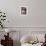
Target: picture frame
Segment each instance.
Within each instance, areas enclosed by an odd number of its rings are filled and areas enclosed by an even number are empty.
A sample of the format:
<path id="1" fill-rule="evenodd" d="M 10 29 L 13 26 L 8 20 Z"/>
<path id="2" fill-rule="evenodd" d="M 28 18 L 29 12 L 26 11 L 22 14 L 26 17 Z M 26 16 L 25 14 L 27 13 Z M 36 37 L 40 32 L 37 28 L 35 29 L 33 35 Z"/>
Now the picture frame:
<path id="1" fill-rule="evenodd" d="M 21 13 L 22 15 L 26 15 L 27 13 L 27 8 L 25 7 L 21 7 Z"/>
<path id="2" fill-rule="evenodd" d="M 27 16 L 28 14 L 28 6 L 20 6 L 20 15 L 23 16 Z"/>

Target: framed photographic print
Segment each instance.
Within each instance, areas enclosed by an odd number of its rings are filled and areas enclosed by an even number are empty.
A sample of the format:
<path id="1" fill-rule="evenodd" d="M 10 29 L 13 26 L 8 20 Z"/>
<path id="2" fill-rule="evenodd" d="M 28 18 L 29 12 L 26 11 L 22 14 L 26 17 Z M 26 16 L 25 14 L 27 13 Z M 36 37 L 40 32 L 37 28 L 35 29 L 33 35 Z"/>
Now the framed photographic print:
<path id="1" fill-rule="evenodd" d="M 20 6 L 20 15 L 23 16 L 27 16 L 28 12 L 28 7 L 26 6 Z"/>
<path id="2" fill-rule="evenodd" d="M 21 7 L 21 13 L 22 15 L 26 15 L 27 11 L 26 7 Z"/>

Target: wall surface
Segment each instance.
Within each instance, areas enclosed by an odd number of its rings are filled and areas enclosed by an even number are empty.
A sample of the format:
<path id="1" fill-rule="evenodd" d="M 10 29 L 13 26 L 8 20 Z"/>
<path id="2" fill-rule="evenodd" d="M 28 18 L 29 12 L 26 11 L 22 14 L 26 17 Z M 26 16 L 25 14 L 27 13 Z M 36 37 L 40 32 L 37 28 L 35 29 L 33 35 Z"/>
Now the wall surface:
<path id="1" fill-rule="evenodd" d="M 0 10 L 4 11 L 5 13 L 6 11 L 7 18 L 8 22 L 7 20 L 6 26 L 9 27 L 46 27 L 46 0 L 0 0 Z M 20 7 L 23 6 L 25 7 L 26 5 L 28 12 L 27 16 L 22 16 L 20 13 Z"/>
<path id="2" fill-rule="evenodd" d="M 16 43 L 16 46 L 20 45 L 19 39 L 18 41 L 19 37 L 23 36 L 23 35 L 25 35 L 25 34 L 31 34 L 32 33 L 32 31 L 38 31 L 39 32 L 39 31 L 45 31 L 44 33 L 46 33 L 46 0 L 0 0 L 0 10 L 2 10 L 3 12 L 6 12 L 6 16 L 7 16 L 7 21 L 5 22 L 5 26 L 8 27 L 8 29 L 10 29 L 10 31 L 19 31 L 19 33 L 16 33 L 14 32 L 13 35 L 11 34 L 11 37 L 13 37 L 14 40 L 14 46 L 15 46 L 15 43 Z M 28 10 L 27 16 L 23 16 L 20 13 L 21 10 L 20 10 L 21 6 L 27 7 L 27 10 Z M 0 36 L 2 38 L 2 35 Z M 35 32 L 36 34 L 37 32 Z M 0 33 L 1 35 L 2 33 Z M 15 38 L 14 35 L 15 35 Z M 19 33 L 21 33 L 19 34 Z M 43 32 L 42 32 L 43 33 Z M 0 39 L 1 40 L 1 39 Z M 17 39 L 17 40 L 16 40 Z"/>

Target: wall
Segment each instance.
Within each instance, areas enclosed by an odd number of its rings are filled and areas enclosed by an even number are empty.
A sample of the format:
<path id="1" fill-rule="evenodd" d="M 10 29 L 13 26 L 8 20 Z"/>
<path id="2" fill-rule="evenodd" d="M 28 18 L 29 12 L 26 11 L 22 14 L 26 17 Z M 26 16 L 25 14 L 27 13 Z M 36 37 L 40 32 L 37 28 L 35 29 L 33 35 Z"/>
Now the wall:
<path id="1" fill-rule="evenodd" d="M 22 31 L 20 32 L 22 35 L 26 33 L 27 34 L 29 32 L 34 31 L 46 31 L 46 0 L 0 0 L 0 9 L 5 12 L 6 12 L 7 18 L 8 21 L 5 23 L 5 26 L 9 28 L 8 29 L 12 27 L 14 27 L 12 29 L 16 31 Z M 22 6 L 26 6 L 28 9 L 28 15 L 26 16 L 21 16 L 20 11 L 20 7 Z M 24 31 L 25 33 L 22 32 Z M 25 32 L 25 31 L 26 31 L 27 32 Z M 16 35 L 17 35 L 17 34 L 16 33 Z M 45 32 L 45 33 L 46 33 L 46 32 Z"/>
<path id="2" fill-rule="evenodd" d="M 46 7 L 45 3 L 46 5 L 46 0 L 23 0 L 25 1 L 21 0 L 0 0 L 0 8 L 1 10 L 6 12 L 7 17 L 8 21 L 6 25 L 8 27 L 46 27 Z M 20 7 L 22 6 L 26 6 L 28 8 L 28 12 L 27 16 L 21 16 L 20 11 Z"/>

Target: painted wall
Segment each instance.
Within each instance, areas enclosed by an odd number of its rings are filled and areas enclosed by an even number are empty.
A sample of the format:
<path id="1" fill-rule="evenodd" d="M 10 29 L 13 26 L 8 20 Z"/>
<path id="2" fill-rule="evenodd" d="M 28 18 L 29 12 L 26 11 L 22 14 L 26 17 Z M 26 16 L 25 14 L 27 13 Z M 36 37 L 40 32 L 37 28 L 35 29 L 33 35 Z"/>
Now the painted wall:
<path id="1" fill-rule="evenodd" d="M 20 36 L 26 34 L 29 32 L 30 33 L 31 31 L 46 31 L 46 28 L 43 28 L 43 27 L 46 27 L 46 0 L 0 0 L 0 8 L 2 11 L 6 12 L 6 15 L 7 15 L 7 22 L 5 24 L 6 27 L 29 27 L 29 28 L 12 28 L 13 30 L 15 30 L 15 31 L 20 31 Z M 21 6 L 26 6 L 28 8 L 28 13 L 27 16 L 21 16 L 21 14 L 20 14 L 20 8 Z M 18 38 L 18 35 L 16 34 L 16 36 Z M 30 28 L 30 27 L 32 27 Z M 25 31 L 27 31 L 25 32 Z M 17 42 L 19 42 L 17 41 Z M 23 31 L 24 31 L 24 32 Z M 46 32 L 45 33 L 46 33 Z M 18 40 L 18 39 L 17 39 Z M 17 43 L 18 44 L 18 43 Z M 17 46 L 18 46 L 18 45 Z"/>
<path id="2" fill-rule="evenodd" d="M 0 0 L 0 9 L 5 12 L 6 12 L 8 22 L 6 24 L 7 27 L 46 27 L 46 0 Z M 22 6 L 26 6 L 28 9 L 27 8 L 28 12 L 27 16 L 21 16 L 20 11 L 20 7 Z"/>

